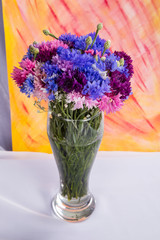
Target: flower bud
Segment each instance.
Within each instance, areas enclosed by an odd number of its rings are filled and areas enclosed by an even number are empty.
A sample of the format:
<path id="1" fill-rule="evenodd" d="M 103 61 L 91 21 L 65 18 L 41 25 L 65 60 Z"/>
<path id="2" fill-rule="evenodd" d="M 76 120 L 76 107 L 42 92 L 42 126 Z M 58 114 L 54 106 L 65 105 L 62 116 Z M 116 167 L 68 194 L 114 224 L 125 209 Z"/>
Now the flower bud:
<path id="1" fill-rule="evenodd" d="M 86 46 L 85 50 L 87 50 L 88 46 L 92 43 L 92 40 L 91 36 L 88 36 L 85 41 L 86 42 Z"/>
<path id="2" fill-rule="evenodd" d="M 34 61 L 36 57 L 39 52 L 39 49 L 37 48 L 32 45 L 30 45 L 29 48 L 30 52 L 34 55 Z"/>
<path id="3" fill-rule="evenodd" d="M 120 61 L 117 61 L 117 67 L 120 67 Z"/>
<path id="4" fill-rule="evenodd" d="M 111 42 L 112 41 L 108 40 L 104 43 L 104 46 L 105 50 L 110 48 Z"/>
<path id="5" fill-rule="evenodd" d="M 101 60 L 104 61 L 106 60 L 106 57 L 102 56 L 104 57 L 101 57 Z"/>
<path id="6" fill-rule="evenodd" d="M 37 48 L 34 49 L 34 54 L 38 55 L 37 54 L 39 53 L 39 49 Z"/>
<path id="7" fill-rule="evenodd" d="M 35 48 L 32 44 L 31 46 L 30 44 L 29 49 L 32 54 L 34 54 L 34 50 Z"/>
<path id="8" fill-rule="evenodd" d="M 122 58 L 118 61 L 120 62 L 120 66 L 123 66 L 124 64 L 124 58 Z"/>
<path id="9" fill-rule="evenodd" d="M 43 33 L 47 36 L 49 35 L 50 36 L 58 40 L 58 39 L 54 34 L 50 33 L 50 31 L 46 29 L 42 31 L 44 32 Z"/>
<path id="10" fill-rule="evenodd" d="M 36 54 L 34 53 L 38 54 L 39 53 L 39 49 L 34 47 L 35 46 L 31 45 L 30 44 L 29 49 L 32 54 Z"/>
<path id="11" fill-rule="evenodd" d="M 108 40 L 104 43 L 104 49 L 102 55 L 102 57 L 105 53 L 106 49 L 109 49 L 111 44 L 111 42 L 112 41 Z"/>
<path id="12" fill-rule="evenodd" d="M 33 45 L 37 45 L 39 43 L 35 41 L 34 40 Z"/>
<path id="13" fill-rule="evenodd" d="M 50 34 L 49 30 L 45 29 L 44 28 L 43 32 L 46 36 Z"/>
<path id="14" fill-rule="evenodd" d="M 97 26 L 97 29 L 98 31 L 102 29 L 103 28 L 103 24 L 101 23 L 100 22 Z"/>
<path id="15" fill-rule="evenodd" d="M 92 43 L 91 48 L 92 48 L 94 43 L 95 43 L 99 30 L 101 30 L 103 28 L 103 24 L 101 23 L 100 22 L 97 26 L 97 29 Z"/>
<path id="16" fill-rule="evenodd" d="M 92 43 L 92 39 L 91 36 L 88 36 L 86 39 L 86 43 L 88 46 Z"/>

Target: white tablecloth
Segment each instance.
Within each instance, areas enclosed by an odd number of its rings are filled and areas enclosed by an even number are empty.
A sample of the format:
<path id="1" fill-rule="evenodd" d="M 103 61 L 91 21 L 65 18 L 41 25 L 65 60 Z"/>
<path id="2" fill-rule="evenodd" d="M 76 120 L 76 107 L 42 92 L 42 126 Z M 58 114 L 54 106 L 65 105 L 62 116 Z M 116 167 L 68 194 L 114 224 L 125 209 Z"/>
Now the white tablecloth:
<path id="1" fill-rule="evenodd" d="M 96 199 L 96 207 L 95 211 L 88 220 L 80 223 L 69 223 L 59 220 L 52 215 L 51 204 L 52 197 L 55 195 L 59 187 L 59 181 L 57 168 L 52 155 L 37 153 L 15 152 L 0 152 L 0 240 L 74 240 L 145 240 L 160 240 L 160 153 L 111 152 L 99 152 L 93 167 L 90 179 L 90 188 Z"/>

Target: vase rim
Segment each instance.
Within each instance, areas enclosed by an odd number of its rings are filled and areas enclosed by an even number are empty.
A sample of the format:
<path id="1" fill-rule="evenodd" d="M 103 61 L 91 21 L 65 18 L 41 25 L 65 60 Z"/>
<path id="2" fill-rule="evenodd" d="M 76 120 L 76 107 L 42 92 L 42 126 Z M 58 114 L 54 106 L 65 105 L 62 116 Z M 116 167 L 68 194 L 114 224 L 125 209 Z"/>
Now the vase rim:
<path id="1" fill-rule="evenodd" d="M 85 122 L 90 121 L 90 120 L 95 118 L 104 112 L 100 111 L 95 115 L 85 119 L 75 119 L 63 118 L 62 116 L 58 116 L 55 112 L 50 110 L 49 112 L 48 110 L 49 115 L 51 113 L 55 115 L 57 118 L 70 122 Z"/>

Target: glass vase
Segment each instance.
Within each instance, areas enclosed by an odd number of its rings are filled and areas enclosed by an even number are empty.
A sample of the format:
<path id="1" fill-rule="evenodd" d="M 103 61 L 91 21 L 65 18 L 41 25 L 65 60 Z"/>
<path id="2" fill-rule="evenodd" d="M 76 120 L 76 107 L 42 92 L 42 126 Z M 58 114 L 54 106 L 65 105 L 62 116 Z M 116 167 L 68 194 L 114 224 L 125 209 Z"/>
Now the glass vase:
<path id="1" fill-rule="evenodd" d="M 54 198 L 52 202 L 52 206 L 55 214 L 62 219 L 71 222 L 75 222 L 82 221 L 89 217 L 94 210 L 95 206 L 95 200 L 92 194 L 90 193 L 88 185 L 89 185 L 89 177 L 92 166 L 100 145 L 102 139 L 104 126 L 103 119 L 103 113 L 99 112 L 94 116 L 87 119 L 79 120 L 69 119 L 65 119 L 57 115 L 53 112 L 48 112 L 48 123 L 47 129 L 48 135 L 56 163 L 58 168 L 60 180 L 60 190 Z"/>

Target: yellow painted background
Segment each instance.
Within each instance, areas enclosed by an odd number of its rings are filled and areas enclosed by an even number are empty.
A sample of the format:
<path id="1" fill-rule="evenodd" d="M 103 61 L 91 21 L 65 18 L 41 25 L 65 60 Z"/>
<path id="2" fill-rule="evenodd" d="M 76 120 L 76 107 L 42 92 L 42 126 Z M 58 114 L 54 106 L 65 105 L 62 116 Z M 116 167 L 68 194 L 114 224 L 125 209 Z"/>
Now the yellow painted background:
<path id="1" fill-rule="evenodd" d="M 51 152 L 51 150 L 46 132 L 46 113 L 37 113 L 37 109 L 33 105 L 33 99 L 27 97 L 21 93 L 13 81 L 10 76 L 13 66 L 17 66 L 22 57 L 27 50 L 27 46 L 35 40 L 38 41 L 49 40 L 42 33 L 42 29 L 47 28 L 57 36 L 63 33 L 68 32 L 75 33 L 79 35 L 83 35 L 95 30 L 97 23 L 103 22 L 104 27 L 100 34 L 101 38 L 111 39 L 112 43 L 112 50 L 123 50 L 132 56 L 135 72 L 132 82 L 133 94 L 126 103 L 122 110 L 116 113 L 105 116 L 105 130 L 103 139 L 100 150 L 149 151 L 160 151 L 160 72 L 159 68 L 160 64 L 160 0 L 129 0 L 131 1 L 123 0 L 60 0 L 2 0 L 5 34 L 8 72 L 11 112 L 13 151 L 30 151 Z"/>

